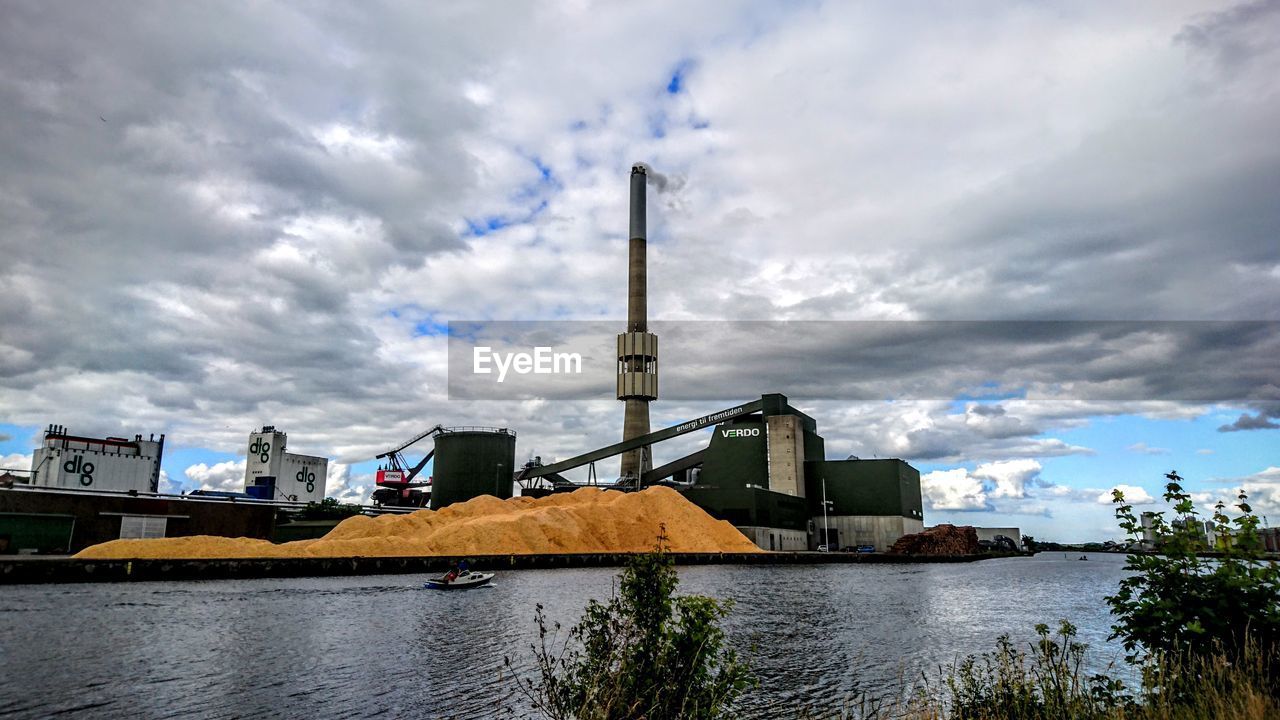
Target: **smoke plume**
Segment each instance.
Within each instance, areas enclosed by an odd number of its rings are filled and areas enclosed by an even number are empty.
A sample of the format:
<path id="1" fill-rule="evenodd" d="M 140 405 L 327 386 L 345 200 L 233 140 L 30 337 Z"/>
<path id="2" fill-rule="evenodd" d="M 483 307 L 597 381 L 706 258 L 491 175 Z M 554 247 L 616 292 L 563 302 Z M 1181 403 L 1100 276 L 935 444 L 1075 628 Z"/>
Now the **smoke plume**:
<path id="1" fill-rule="evenodd" d="M 678 177 L 671 178 L 666 175 L 655 170 L 649 164 L 642 162 L 634 163 L 644 168 L 649 183 L 660 193 L 666 192 L 669 189 L 673 191 L 680 189 L 686 180 L 682 177 Z"/>

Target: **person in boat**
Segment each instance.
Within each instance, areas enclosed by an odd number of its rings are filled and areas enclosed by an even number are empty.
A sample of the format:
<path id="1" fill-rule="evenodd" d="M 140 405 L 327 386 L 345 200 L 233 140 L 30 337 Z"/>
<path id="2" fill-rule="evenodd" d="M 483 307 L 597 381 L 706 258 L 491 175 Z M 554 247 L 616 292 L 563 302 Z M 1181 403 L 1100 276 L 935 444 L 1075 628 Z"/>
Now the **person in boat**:
<path id="1" fill-rule="evenodd" d="M 450 583 L 467 572 L 469 567 L 468 562 L 464 559 L 455 564 L 443 577 L 443 581 L 446 583 Z"/>

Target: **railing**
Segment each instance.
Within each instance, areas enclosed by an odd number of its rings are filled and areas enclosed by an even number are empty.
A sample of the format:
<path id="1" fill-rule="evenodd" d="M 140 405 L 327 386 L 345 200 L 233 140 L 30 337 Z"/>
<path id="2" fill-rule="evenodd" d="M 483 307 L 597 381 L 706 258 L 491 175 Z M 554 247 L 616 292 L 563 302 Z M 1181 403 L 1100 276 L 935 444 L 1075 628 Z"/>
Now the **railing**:
<path id="1" fill-rule="evenodd" d="M 138 491 L 123 491 L 64 488 L 24 484 L 14 484 L 14 486 L 2 488 L 7 491 L 30 492 L 45 492 L 81 496 L 90 495 L 104 497 L 137 497 L 157 499 L 167 499 L 192 502 L 222 502 L 229 503 L 273 506 L 282 509 L 305 509 L 309 503 L 304 501 L 270 500 L 239 496 L 231 497 L 212 495 L 157 493 Z M 379 513 L 411 512 L 422 508 L 404 508 L 369 505 L 358 505 L 362 512 L 369 511 Z"/>
<path id="2" fill-rule="evenodd" d="M 485 432 L 497 434 L 505 433 L 515 438 L 517 432 L 508 428 L 503 428 L 483 426 L 454 426 L 456 427 L 443 428 L 441 432 L 444 434 L 459 432 Z"/>

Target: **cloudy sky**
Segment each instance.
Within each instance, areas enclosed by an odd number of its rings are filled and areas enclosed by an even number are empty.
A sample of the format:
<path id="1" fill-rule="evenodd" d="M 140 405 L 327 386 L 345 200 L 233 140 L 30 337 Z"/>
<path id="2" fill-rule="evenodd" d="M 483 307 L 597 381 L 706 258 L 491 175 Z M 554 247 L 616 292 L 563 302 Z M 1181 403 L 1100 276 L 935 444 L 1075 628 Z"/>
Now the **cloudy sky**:
<path id="1" fill-rule="evenodd" d="M 924 473 L 926 521 L 1018 526 L 1040 538 L 1075 540 L 1118 536 L 1105 496 L 1118 485 L 1140 501 L 1159 494 L 1163 473 L 1176 467 L 1206 501 L 1244 485 L 1280 523 L 1280 142 L 1280 2 L 1161 2 L 1116 4 L 752 3 L 6 3 L 0 34 L 0 467 L 25 468 L 45 424 L 87 434 L 167 433 L 167 488 L 239 487 L 248 431 L 268 423 L 290 432 L 290 450 L 331 456 L 330 493 L 348 499 L 368 497 L 372 455 L 437 423 L 513 426 L 520 456 L 566 457 L 617 439 L 623 412 L 603 379 L 603 395 L 463 401 L 447 397 L 447 322 L 461 320 L 617 320 L 625 317 L 626 185 L 631 162 L 647 161 L 669 180 L 650 196 L 650 317 L 656 321 L 792 321 L 810 331 L 794 342 L 753 335 L 726 363 L 699 363 L 696 337 L 664 359 L 663 398 L 652 407 L 656 427 L 779 391 L 818 420 L 830 457 L 904 457 Z M 684 439 L 658 456 L 694 448 L 704 437 Z M 921 347 L 912 340 L 923 326 L 937 337 Z"/>

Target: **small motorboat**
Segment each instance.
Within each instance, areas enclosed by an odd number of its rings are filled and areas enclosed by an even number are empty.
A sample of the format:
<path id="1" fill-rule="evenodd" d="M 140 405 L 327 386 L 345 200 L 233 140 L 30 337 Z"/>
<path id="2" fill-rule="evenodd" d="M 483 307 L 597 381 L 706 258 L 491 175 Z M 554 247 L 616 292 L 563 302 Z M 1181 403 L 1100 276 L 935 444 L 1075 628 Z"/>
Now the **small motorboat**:
<path id="1" fill-rule="evenodd" d="M 424 588 L 444 590 L 454 590 L 467 589 L 486 585 L 494 578 L 494 573 L 485 573 L 473 571 L 469 571 L 460 574 L 450 580 L 447 575 L 428 579 L 424 584 Z"/>

